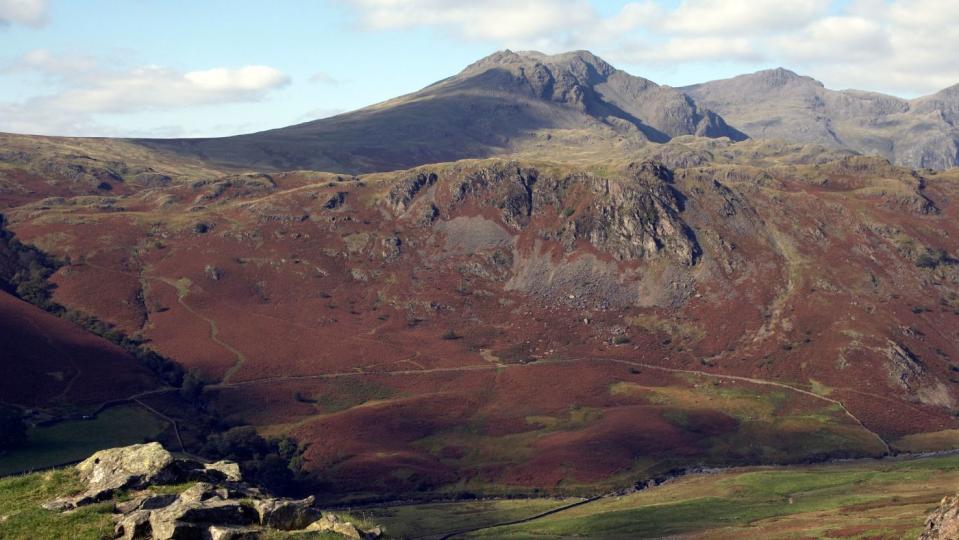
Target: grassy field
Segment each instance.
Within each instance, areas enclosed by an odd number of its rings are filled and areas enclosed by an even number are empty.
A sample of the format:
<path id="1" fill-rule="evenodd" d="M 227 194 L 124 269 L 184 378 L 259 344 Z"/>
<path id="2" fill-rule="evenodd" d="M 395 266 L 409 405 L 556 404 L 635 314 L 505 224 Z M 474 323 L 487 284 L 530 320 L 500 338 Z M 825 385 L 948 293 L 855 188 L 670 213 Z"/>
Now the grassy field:
<path id="1" fill-rule="evenodd" d="M 370 521 L 383 524 L 390 535 L 398 538 L 425 537 L 446 533 L 450 531 L 480 527 L 529 517 L 564 505 L 574 501 L 570 499 L 514 499 L 512 500 L 497 500 L 401 505 L 377 508 L 358 513 Z"/>
<path id="2" fill-rule="evenodd" d="M 572 499 L 493 500 L 392 506 L 364 510 L 363 515 L 386 526 L 389 533 L 398 538 L 437 538 L 456 530 L 491 527 L 455 538 L 480 538 L 562 539 L 573 538 L 617 539 L 654 538 L 677 535 L 687 538 L 751 539 L 834 538 L 916 538 L 926 516 L 944 495 L 959 492 L 959 455 L 896 460 L 868 460 L 822 465 L 738 468 L 715 473 L 688 476 L 642 492 L 598 500 L 522 524 L 495 527 L 491 525 L 527 518 L 569 503 Z"/>
<path id="3" fill-rule="evenodd" d="M 167 427 L 167 423 L 139 406 L 130 404 L 113 407 L 99 413 L 95 419 L 66 421 L 49 426 L 30 429 L 28 445 L 0 457 L 0 476 L 45 468 L 81 460 L 101 449 L 138 443 L 154 438 Z"/>
<path id="4" fill-rule="evenodd" d="M 523 524 L 484 529 L 461 537 L 552 539 L 570 538 L 625 539 L 680 535 L 684 538 L 736 539 L 847 538 L 908 538 L 917 536 L 926 515 L 943 496 L 959 490 L 959 455 L 894 461 L 867 461 L 811 466 L 745 468 L 683 478 L 643 492 L 602 499 Z M 112 536 L 111 501 L 63 514 L 42 510 L 40 503 L 81 489 L 72 467 L 0 479 L 0 539 L 59 538 L 97 539 Z M 568 504 L 571 500 L 545 499 L 495 500 L 389 506 L 369 509 L 347 516 L 354 522 L 384 525 L 391 538 L 437 538 L 450 531 L 491 526 L 528 517 Z M 335 538 L 301 533 L 295 538 Z M 290 534 L 277 532 L 271 538 L 290 538 Z"/>
<path id="5" fill-rule="evenodd" d="M 111 518 L 112 503 L 105 503 L 88 506 L 70 513 L 60 514 L 41 509 L 40 504 L 56 497 L 81 492 L 81 485 L 72 468 L 0 479 L 0 538 L 9 539 L 50 538 L 73 538 L 79 540 L 98 540 L 112 536 L 114 524 Z"/>
<path id="6" fill-rule="evenodd" d="M 687 477 L 650 490 L 620 497 L 604 499 L 525 524 L 488 529 L 474 533 L 474 537 L 543 538 L 650 538 L 674 535 L 696 538 L 905 538 L 917 536 L 927 514 L 943 496 L 959 491 L 959 455 L 898 461 L 881 461 L 812 466 L 737 469 L 715 474 Z"/>

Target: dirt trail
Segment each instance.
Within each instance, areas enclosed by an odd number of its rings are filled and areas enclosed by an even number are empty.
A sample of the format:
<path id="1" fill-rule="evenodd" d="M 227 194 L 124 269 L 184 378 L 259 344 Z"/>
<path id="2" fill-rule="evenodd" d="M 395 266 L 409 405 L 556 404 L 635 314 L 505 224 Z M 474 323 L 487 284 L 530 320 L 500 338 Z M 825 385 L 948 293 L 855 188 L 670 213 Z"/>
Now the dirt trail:
<path id="1" fill-rule="evenodd" d="M 219 338 L 219 328 L 216 321 L 202 314 L 187 303 L 185 299 L 189 294 L 189 284 L 179 280 L 175 280 L 162 276 L 146 274 L 141 274 L 114 269 L 86 262 L 85 265 L 99 269 L 132 276 L 136 276 L 141 279 L 158 281 L 172 287 L 176 291 L 178 303 L 191 314 L 207 323 L 210 328 L 210 339 L 233 355 L 236 359 L 234 365 L 227 370 L 221 382 L 229 382 L 232 377 L 246 362 L 246 358 L 243 353 L 228 343 Z"/>
<path id="2" fill-rule="evenodd" d="M 215 320 L 200 313 L 184 301 L 189 292 L 189 285 L 182 282 L 159 276 L 147 276 L 148 279 L 153 279 L 159 281 L 172 287 L 176 290 L 178 303 L 191 314 L 207 323 L 210 329 L 210 340 L 217 344 L 230 353 L 235 357 L 235 363 L 226 372 L 221 380 L 221 383 L 228 383 L 234 375 L 245 363 L 247 359 L 243 353 L 228 343 L 219 338 L 219 329 Z"/>
<path id="3" fill-rule="evenodd" d="M 604 359 L 608 361 L 673 373 L 688 374 L 713 378 L 735 380 L 760 385 L 773 386 L 786 389 L 812 397 L 838 406 L 845 414 L 865 431 L 872 435 L 882 446 L 887 454 L 893 454 L 892 450 L 888 443 L 877 433 L 867 428 L 861 420 L 856 416 L 839 400 L 831 398 L 794 386 L 781 382 L 748 377 L 707 372 L 696 370 L 690 370 L 664 367 L 640 362 L 612 359 Z"/>
<path id="4" fill-rule="evenodd" d="M 527 364 L 502 365 L 487 364 L 412 370 L 400 370 L 376 372 L 351 371 L 347 372 L 338 372 L 310 375 L 296 375 L 271 377 L 231 383 L 227 381 L 205 387 L 213 389 L 235 388 L 269 383 L 369 376 L 399 376 L 454 372 L 481 371 L 504 369 L 529 366 L 565 364 L 602 361 L 679 374 L 691 375 L 710 378 L 731 380 L 781 388 L 805 395 L 837 406 L 857 425 L 872 436 L 883 448 L 886 454 L 893 454 L 892 450 L 888 443 L 877 433 L 871 430 L 839 400 L 824 396 L 802 388 L 778 381 L 694 370 L 667 367 L 635 361 L 606 358 L 577 358 L 571 359 L 541 360 Z"/>

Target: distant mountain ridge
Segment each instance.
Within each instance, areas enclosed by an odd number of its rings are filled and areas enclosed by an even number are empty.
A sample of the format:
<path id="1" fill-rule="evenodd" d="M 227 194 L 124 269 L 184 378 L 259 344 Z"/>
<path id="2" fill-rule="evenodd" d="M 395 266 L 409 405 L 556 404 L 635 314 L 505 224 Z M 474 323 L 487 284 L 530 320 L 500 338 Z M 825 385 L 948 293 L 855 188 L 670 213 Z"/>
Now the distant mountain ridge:
<path id="1" fill-rule="evenodd" d="M 586 50 L 553 55 L 503 50 L 471 64 L 460 73 L 426 87 L 422 90 L 345 114 L 258 133 L 224 138 L 135 141 L 152 148 L 198 157 L 220 165 L 262 169 L 314 169 L 351 173 L 393 170 L 430 163 L 535 151 L 554 157 L 572 151 L 627 154 L 649 143 L 664 143 L 678 136 L 727 137 L 735 141 L 751 137 L 818 145 L 883 156 L 897 164 L 942 169 L 959 164 L 959 85 L 913 101 L 859 90 L 830 91 L 819 81 L 781 68 L 680 88 L 665 86 L 621 71 Z"/>
<path id="2" fill-rule="evenodd" d="M 850 149 L 865 154 L 880 155 L 898 164 L 918 168 L 945 169 L 959 164 L 959 85 L 929 96 L 908 100 L 884 94 L 857 90 L 829 90 L 819 81 L 781 68 L 689 86 L 680 89 L 699 103 L 719 113 L 731 124 L 753 138 L 771 138 Z"/>

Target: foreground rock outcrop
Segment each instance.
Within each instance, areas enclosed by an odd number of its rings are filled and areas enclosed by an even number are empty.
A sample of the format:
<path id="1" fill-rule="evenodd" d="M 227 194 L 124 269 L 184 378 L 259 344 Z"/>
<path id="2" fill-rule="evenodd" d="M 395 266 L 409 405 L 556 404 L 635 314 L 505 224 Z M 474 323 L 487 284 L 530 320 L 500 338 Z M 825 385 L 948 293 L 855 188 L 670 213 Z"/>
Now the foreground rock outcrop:
<path id="1" fill-rule="evenodd" d="M 927 517 L 924 529 L 918 540 L 953 540 L 959 538 L 959 495 L 955 496 L 947 496 L 942 499 L 938 507 Z"/>
<path id="2" fill-rule="evenodd" d="M 54 500 L 42 505 L 48 510 L 69 511 L 78 507 L 105 501 L 123 493 L 123 500 L 114 504 L 116 522 L 115 537 L 127 540 L 166 539 L 199 540 L 232 540 L 261 538 L 270 531 L 327 531 L 349 538 L 364 539 L 381 537 L 382 531 L 378 526 L 366 531 L 334 514 L 325 514 L 315 507 L 313 496 L 299 500 L 272 497 L 259 488 L 243 482 L 238 465 L 227 461 L 205 464 L 193 460 L 176 458 L 157 442 L 100 451 L 76 466 L 82 482 L 86 483 L 86 490 L 79 495 Z M 172 493 L 153 489 L 158 486 L 179 486 L 191 482 L 190 486 Z"/>

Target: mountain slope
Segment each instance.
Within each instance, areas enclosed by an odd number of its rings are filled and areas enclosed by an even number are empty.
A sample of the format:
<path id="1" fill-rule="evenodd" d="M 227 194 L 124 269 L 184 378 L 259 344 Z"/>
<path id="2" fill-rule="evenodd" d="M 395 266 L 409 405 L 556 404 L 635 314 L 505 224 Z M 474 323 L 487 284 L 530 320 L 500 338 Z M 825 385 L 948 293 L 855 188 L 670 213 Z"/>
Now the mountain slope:
<path id="1" fill-rule="evenodd" d="M 535 52 L 504 51 L 491 55 L 467 67 L 461 73 L 406 96 L 330 118 L 254 134 L 215 139 L 138 141 L 148 146 L 206 158 L 225 165 L 271 169 L 312 169 L 354 173 L 398 169 L 430 163 L 497 155 L 518 151 L 537 141 L 573 137 L 576 147 L 592 147 L 634 149 L 646 141 L 663 142 L 681 134 L 743 139 L 744 135 L 730 128 L 718 115 L 699 106 L 684 93 L 620 71 L 585 50 L 550 56 Z"/>
<path id="2" fill-rule="evenodd" d="M 514 159 L 469 160 L 355 177 L 310 171 L 261 174 L 171 175 L 166 183 L 147 183 L 119 172 L 134 169 L 76 156 L 75 141 L 63 140 L 57 170 L 16 190 L 51 153 L 32 159 L 27 138 L 22 155 L 0 168 L 0 204 L 18 238 L 68 263 L 53 276 L 55 302 L 99 317 L 202 376 L 208 402 L 227 418 L 250 423 L 266 434 L 294 436 L 305 445 L 304 469 L 329 497 L 374 498 L 429 493 L 527 491 L 597 493 L 685 466 L 789 462 L 953 447 L 959 439 L 956 317 L 959 311 L 958 172 L 911 171 L 874 158 L 755 140 L 741 142 L 686 136 L 593 166 Z M 118 177 L 108 195 L 71 172 L 78 159 L 90 173 Z"/>
<path id="3" fill-rule="evenodd" d="M 406 168 L 429 163 L 534 152 L 537 157 L 565 161 L 581 155 L 600 162 L 613 155 L 634 154 L 649 143 L 664 143 L 678 136 L 727 137 L 736 141 L 751 137 L 821 145 L 884 157 L 902 166 L 943 169 L 959 164 L 959 85 L 913 101 L 883 94 L 854 90 L 833 91 L 814 79 L 781 68 L 674 89 L 621 71 L 585 50 L 552 55 L 504 50 L 479 60 L 456 75 L 408 95 L 337 116 L 273 130 L 226 138 L 134 141 L 153 149 L 198 158 L 213 164 L 243 169 L 271 170 L 314 169 L 353 174 Z"/>
<path id="4" fill-rule="evenodd" d="M 959 88 L 954 87 L 934 95 L 910 101 L 882 94 L 852 90 L 838 91 L 827 89 L 820 81 L 779 68 L 686 87 L 681 89 L 704 106 L 716 111 L 739 129 L 754 138 L 773 138 L 802 143 L 813 143 L 854 150 L 861 153 L 880 155 L 898 164 L 913 167 L 943 169 L 959 164 L 959 132 L 956 121 L 959 116 Z"/>

